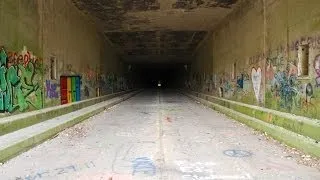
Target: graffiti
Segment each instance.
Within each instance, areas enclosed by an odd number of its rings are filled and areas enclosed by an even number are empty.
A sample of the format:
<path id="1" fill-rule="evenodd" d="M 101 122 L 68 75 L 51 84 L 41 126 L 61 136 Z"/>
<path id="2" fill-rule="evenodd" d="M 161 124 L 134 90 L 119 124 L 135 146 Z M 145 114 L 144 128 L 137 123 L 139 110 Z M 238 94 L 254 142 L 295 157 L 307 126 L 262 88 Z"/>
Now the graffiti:
<path id="1" fill-rule="evenodd" d="M 266 79 L 269 80 L 275 79 L 274 78 L 276 72 L 284 70 L 285 69 L 281 69 L 286 65 L 284 64 L 285 60 L 282 54 L 280 54 L 276 56 L 271 58 L 269 56 L 267 59 L 266 75 Z M 295 70 L 293 66 L 292 69 L 292 73 L 295 73 Z"/>
<path id="2" fill-rule="evenodd" d="M 151 159 L 150 159 L 146 157 L 139 157 L 141 158 L 136 158 L 133 162 L 132 167 L 133 165 L 133 171 L 132 175 L 136 175 L 134 174 L 139 173 L 147 174 L 151 176 L 155 175 L 156 173 L 156 168 Z"/>
<path id="3" fill-rule="evenodd" d="M 250 65 L 257 64 L 263 60 L 263 56 L 265 55 L 258 54 L 260 55 L 256 55 L 249 58 L 249 63 Z"/>
<path id="4" fill-rule="evenodd" d="M 86 169 L 90 169 L 96 167 L 94 163 L 91 161 L 86 163 L 77 165 L 71 165 L 63 167 L 57 168 L 50 170 L 43 170 L 37 172 L 37 173 L 26 175 L 28 176 L 22 177 L 15 177 L 16 180 L 27 180 L 40 179 L 44 178 L 53 177 L 65 174 L 75 173 L 80 171 L 81 170 Z"/>
<path id="5" fill-rule="evenodd" d="M 10 68 L 12 66 L 17 65 L 19 64 L 24 66 L 25 68 L 29 63 L 30 62 L 35 63 L 42 60 L 39 59 L 30 52 L 27 50 L 26 46 L 24 46 L 22 51 L 20 52 L 8 52 L 7 55 L 7 67 Z"/>
<path id="6" fill-rule="evenodd" d="M 244 174 L 246 175 L 212 175 L 214 174 L 210 175 L 202 175 L 192 174 L 194 175 L 187 174 L 182 176 L 182 179 L 185 180 L 207 180 L 224 179 L 230 179 L 245 180 L 249 180 L 253 179 L 251 175 L 248 173 Z"/>
<path id="7" fill-rule="evenodd" d="M 224 92 L 227 93 L 232 91 L 233 89 L 231 83 L 229 81 L 225 81 L 225 82 L 223 86 Z"/>
<path id="8" fill-rule="evenodd" d="M 247 151 L 241 150 L 237 150 L 231 149 L 233 150 L 225 150 L 223 153 L 226 155 L 230 157 L 248 157 L 252 155 L 252 153 Z"/>
<path id="9" fill-rule="evenodd" d="M 304 102 L 300 102 L 303 103 L 303 105 L 314 105 L 311 102 L 311 100 L 313 97 L 314 92 L 313 87 L 311 83 L 306 83 L 308 84 L 304 84 L 300 85 L 300 90 L 299 90 L 301 98 L 304 97 Z"/>
<path id="10" fill-rule="evenodd" d="M 217 84 L 218 84 L 219 89 L 218 89 L 220 97 L 224 97 L 229 98 L 233 96 L 235 92 L 235 90 L 236 84 L 232 82 L 229 81 L 228 77 L 230 77 L 229 74 L 223 72 L 215 78 L 219 79 L 218 80 Z M 214 84 L 216 83 L 215 81 Z"/>
<path id="11" fill-rule="evenodd" d="M 89 88 L 86 86 L 84 86 L 84 96 L 89 97 L 90 93 L 89 92 Z"/>
<path id="12" fill-rule="evenodd" d="M 319 49 L 320 47 L 320 36 L 315 36 L 311 37 L 312 36 L 308 37 L 301 37 L 300 39 L 292 41 L 290 45 L 290 50 L 293 51 L 297 51 L 299 46 L 300 45 L 304 43 L 307 43 L 308 44 L 310 48 L 315 49 Z"/>
<path id="13" fill-rule="evenodd" d="M 254 68 L 252 68 L 252 72 L 251 74 L 253 86 L 254 91 L 257 101 L 259 101 L 261 83 L 262 75 L 261 69 L 260 66 L 257 70 Z"/>
<path id="14" fill-rule="evenodd" d="M 73 70 L 72 71 L 72 67 L 73 69 L 72 64 L 67 64 L 66 66 L 67 72 L 72 72 Z"/>
<path id="15" fill-rule="evenodd" d="M 120 90 L 126 90 L 127 89 L 127 85 L 126 80 L 124 77 L 120 77 L 118 78 L 117 79 L 117 83 L 116 81 L 117 85 L 117 88 L 115 89 Z"/>
<path id="16" fill-rule="evenodd" d="M 222 87 L 220 87 L 219 90 L 219 95 L 220 97 L 224 97 L 224 92 Z"/>
<path id="17" fill-rule="evenodd" d="M 96 92 L 96 88 L 98 88 L 99 82 L 99 80 L 98 75 L 94 69 L 95 68 L 91 68 L 90 65 L 87 64 L 86 66 L 81 68 L 83 73 L 82 79 L 83 87 L 87 86 L 88 90 L 88 93 L 89 91 L 91 95 L 95 93 L 93 92 Z M 85 90 L 86 92 L 86 89 Z"/>
<path id="18" fill-rule="evenodd" d="M 43 99 L 42 94 L 43 94 L 41 86 L 36 82 L 39 74 L 36 72 L 42 72 L 37 70 L 39 67 L 39 62 L 32 53 L 24 50 L 21 54 L 13 53 L 17 56 L 21 58 L 23 53 L 25 57 L 16 61 L 12 61 L 12 57 L 7 56 L 6 52 L 3 47 L 0 52 L 0 111 L 5 112 L 12 112 L 18 109 L 22 112 L 28 109 L 30 104 L 33 108 L 39 109 L 43 107 Z M 8 60 L 10 59 L 11 57 L 11 61 Z"/>
<path id="19" fill-rule="evenodd" d="M 252 179 L 251 175 L 247 173 L 244 174 L 246 175 L 218 175 L 214 170 L 214 168 L 218 166 L 218 164 L 213 162 L 197 162 L 193 163 L 183 160 L 179 161 L 175 161 L 175 163 L 178 167 L 179 169 L 182 173 L 181 179 L 186 180 L 196 180 L 215 179 Z"/>
<path id="20" fill-rule="evenodd" d="M 205 173 L 209 174 L 214 173 L 213 168 L 213 167 L 217 165 L 216 163 L 212 162 L 199 162 L 191 163 L 187 161 L 183 160 L 181 161 L 175 161 L 175 163 L 179 168 L 181 172 L 186 173 Z"/>
<path id="21" fill-rule="evenodd" d="M 293 76 L 297 76 L 298 74 L 298 69 L 296 65 L 295 65 L 291 62 L 289 62 L 288 67 L 288 74 Z"/>
<path id="22" fill-rule="evenodd" d="M 237 87 L 243 89 L 244 79 L 244 77 L 242 73 L 240 77 L 238 75 L 237 80 Z"/>
<path id="23" fill-rule="evenodd" d="M 46 97 L 49 98 L 58 98 L 59 96 L 57 90 L 57 84 L 53 83 L 49 80 L 46 80 Z"/>
<path id="24" fill-rule="evenodd" d="M 245 95 L 248 92 L 249 88 L 249 86 L 248 88 L 250 81 L 249 83 L 250 78 L 248 74 L 247 74 L 245 70 L 243 70 L 243 72 L 239 75 L 241 76 L 237 76 L 236 81 L 236 86 L 238 91 L 236 91 L 243 94 L 241 95 Z"/>
<path id="25" fill-rule="evenodd" d="M 203 87 L 203 91 L 210 92 L 211 92 L 212 88 L 212 75 L 211 77 L 208 73 L 205 77 L 205 82 Z"/>
<path id="26" fill-rule="evenodd" d="M 314 62 L 314 66 L 316 73 L 316 79 L 315 77 L 316 82 L 316 86 L 319 87 L 320 85 L 320 55 L 317 55 Z"/>
<path id="27" fill-rule="evenodd" d="M 107 91 L 108 90 L 107 83 L 107 79 L 105 75 L 103 74 L 102 74 L 98 76 L 98 81 L 99 87 L 102 93 L 103 96 Z"/>
<path id="28" fill-rule="evenodd" d="M 312 83 L 308 83 L 306 86 L 306 95 L 310 97 L 313 95 L 313 88 L 311 84 Z"/>
<path id="29" fill-rule="evenodd" d="M 94 80 L 96 76 L 96 74 L 95 70 L 88 65 L 87 65 L 84 77 L 85 78 L 89 80 Z"/>
<path id="30" fill-rule="evenodd" d="M 276 96 L 280 96 L 281 101 L 280 102 L 280 107 L 286 108 L 289 110 L 291 110 L 294 104 L 292 103 L 296 102 L 296 96 L 298 95 L 299 91 L 298 92 L 297 76 L 293 75 L 289 75 L 289 78 L 284 70 L 275 74 L 274 80 L 272 80 L 271 85 L 271 91 L 275 93 Z"/>
<path id="31" fill-rule="evenodd" d="M 112 73 L 110 73 L 107 77 L 106 82 L 107 88 L 113 91 L 114 89 L 115 84 L 116 80 L 116 76 Z"/>
<path id="32" fill-rule="evenodd" d="M 112 173 L 108 172 L 85 172 L 87 173 L 82 173 L 76 178 L 73 179 L 82 180 L 115 180 L 133 180 L 133 179 L 132 175 L 121 174 L 117 174 L 113 172 Z"/>
<path id="33" fill-rule="evenodd" d="M 267 58 L 266 78 L 269 82 L 271 86 L 271 92 L 273 93 L 274 97 L 280 97 L 280 107 L 291 109 L 292 108 L 292 104 L 295 100 L 295 97 L 298 93 L 297 87 L 295 83 L 296 82 L 297 72 L 297 66 L 295 66 L 293 62 L 289 62 L 288 65 L 285 65 L 285 59 L 282 54 L 278 54 L 277 56 L 271 58 Z"/>

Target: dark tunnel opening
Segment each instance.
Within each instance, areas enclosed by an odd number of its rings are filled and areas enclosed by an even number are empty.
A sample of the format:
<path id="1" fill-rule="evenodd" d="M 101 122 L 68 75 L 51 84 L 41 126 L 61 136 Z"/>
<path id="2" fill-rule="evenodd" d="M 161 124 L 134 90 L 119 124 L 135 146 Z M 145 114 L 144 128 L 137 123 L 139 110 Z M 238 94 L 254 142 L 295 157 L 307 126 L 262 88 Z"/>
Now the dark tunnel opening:
<path id="1" fill-rule="evenodd" d="M 151 63 L 139 63 L 137 64 L 133 64 L 132 67 L 131 74 L 132 80 L 138 89 L 139 88 L 145 88 L 149 89 L 150 88 L 155 89 L 153 88 L 162 89 L 176 89 L 183 88 L 186 77 L 187 79 L 187 74 L 186 65 L 182 63 L 167 64 Z"/>

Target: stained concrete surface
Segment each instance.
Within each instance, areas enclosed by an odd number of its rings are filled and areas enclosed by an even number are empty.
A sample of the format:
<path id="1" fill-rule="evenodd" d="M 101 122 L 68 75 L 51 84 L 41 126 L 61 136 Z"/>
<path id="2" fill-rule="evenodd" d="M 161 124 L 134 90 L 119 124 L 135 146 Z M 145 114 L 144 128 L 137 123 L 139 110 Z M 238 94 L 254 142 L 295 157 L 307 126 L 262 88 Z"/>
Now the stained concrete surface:
<path id="1" fill-rule="evenodd" d="M 172 180 L 244 179 L 257 179 L 284 180 L 288 179 L 299 180 L 306 179 L 315 180 L 320 179 L 320 173 L 317 169 L 298 164 L 294 158 L 287 159 L 285 148 L 261 135 L 247 127 L 191 100 L 186 97 L 174 92 L 152 90 L 144 92 L 80 124 L 61 133 L 55 138 L 46 142 L 11 160 L 0 167 L 0 179 L 102 179 L 141 180 L 165 179 Z"/>

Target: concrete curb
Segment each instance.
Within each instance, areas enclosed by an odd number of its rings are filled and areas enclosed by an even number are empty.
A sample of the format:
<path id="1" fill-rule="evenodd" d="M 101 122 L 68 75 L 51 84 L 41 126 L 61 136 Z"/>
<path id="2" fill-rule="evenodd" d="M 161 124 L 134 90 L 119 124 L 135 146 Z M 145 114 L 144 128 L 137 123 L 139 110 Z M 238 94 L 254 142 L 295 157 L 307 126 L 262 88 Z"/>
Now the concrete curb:
<path id="1" fill-rule="evenodd" d="M 86 107 L 97 103 L 105 101 L 114 97 L 122 95 L 133 91 L 134 90 L 129 90 L 98 97 L 89 99 L 73 103 L 47 108 L 35 111 L 20 114 L 6 117 L 2 118 L 0 118 L 0 136 L 32 125 L 36 124 L 55 117 Z"/>
<path id="2" fill-rule="evenodd" d="M 37 135 L 24 139 L 0 150 L 0 162 L 2 163 L 18 155 L 43 142 L 57 134 L 65 129 L 73 126 L 81 122 L 90 117 L 103 111 L 107 108 L 111 107 L 115 105 L 132 97 L 141 92 L 141 90 L 138 90 L 124 95 L 120 99 L 110 103 L 105 104 L 98 108 L 94 108 L 92 111 L 75 116 L 69 119 L 64 123 L 62 124 L 58 124 L 58 125 L 54 127 L 38 133 Z"/>
<path id="3" fill-rule="evenodd" d="M 306 118 L 308 117 L 299 116 L 288 113 L 278 111 L 261 107 L 233 101 L 225 99 L 196 92 L 192 91 L 187 92 L 199 98 L 205 99 L 209 101 L 234 110 L 241 113 L 258 119 L 270 124 L 276 125 L 284 128 L 288 130 L 302 135 L 307 136 L 320 142 L 320 120 L 316 119 Z"/>
<path id="4" fill-rule="evenodd" d="M 281 142 L 283 142 L 291 146 L 301 150 L 306 153 L 311 154 L 315 156 L 320 157 L 320 144 L 313 139 L 296 133 L 288 130 L 279 126 L 267 123 L 263 121 L 236 111 L 220 105 L 198 97 L 191 95 L 187 93 L 182 93 L 192 99 L 194 99 L 209 107 L 213 109 L 221 112 L 234 119 L 262 132 L 266 132 L 271 136 Z"/>

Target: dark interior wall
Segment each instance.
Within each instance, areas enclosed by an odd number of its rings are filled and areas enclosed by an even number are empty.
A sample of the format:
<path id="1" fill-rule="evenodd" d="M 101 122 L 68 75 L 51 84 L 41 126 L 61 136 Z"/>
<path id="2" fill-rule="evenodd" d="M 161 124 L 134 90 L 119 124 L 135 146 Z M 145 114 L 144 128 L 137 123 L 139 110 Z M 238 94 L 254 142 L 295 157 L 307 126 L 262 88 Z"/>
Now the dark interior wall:
<path id="1" fill-rule="evenodd" d="M 139 64 L 133 64 L 132 67 L 132 79 L 136 87 L 143 88 L 156 88 L 158 85 L 158 81 L 162 82 L 161 83 L 161 88 L 180 88 L 184 86 L 185 80 L 187 77 L 187 73 L 184 67 L 185 64 L 163 64 L 145 63 L 141 63 Z"/>

